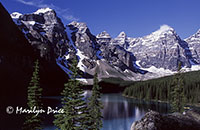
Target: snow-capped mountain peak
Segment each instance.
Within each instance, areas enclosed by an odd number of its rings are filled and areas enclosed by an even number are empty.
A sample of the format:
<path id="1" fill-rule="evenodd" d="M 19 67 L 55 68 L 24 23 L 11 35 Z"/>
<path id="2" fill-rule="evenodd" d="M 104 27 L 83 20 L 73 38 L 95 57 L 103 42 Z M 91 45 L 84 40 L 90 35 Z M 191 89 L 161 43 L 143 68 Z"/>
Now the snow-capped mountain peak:
<path id="1" fill-rule="evenodd" d="M 200 55 L 200 28 L 196 33 L 185 39 L 185 40 L 188 44 L 192 54 L 193 58 L 199 63 L 200 63 L 200 57 L 199 59 Z"/>
<path id="2" fill-rule="evenodd" d="M 165 39 L 166 37 L 170 37 L 174 39 L 180 39 L 179 36 L 178 36 L 173 28 L 167 25 L 163 25 L 159 27 L 161 28 L 155 31 L 149 35 L 145 36 L 139 39 L 141 39 L 145 41 L 151 41 L 151 43 L 152 43 L 159 40 L 164 38 Z"/>
<path id="3" fill-rule="evenodd" d="M 23 14 L 16 12 L 14 12 L 10 15 L 12 19 L 17 19 Z"/>
<path id="4" fill-rule="evenodd" d="M 174 32 L 174 29 L 171 27 L 167 25 L 163 25 L 159 27 L 161 28 L 151 34 L 159 36 L 163 34 L 170 33 Z"/>
<path id="5" fill-rule="evenodd" d="M 116 37 L 121 38 L 126 38 L 127 35 L 126 34 L 123 30 L 121 33 L 120 31 L 120 34 Z"/>
<path id="6" fill-rule="evenodd" d="M 80 25 L 80 23 L 76 21 L 73 21 L 67 25 L 72 25 L 76 27 Z"/>
<path id="7" fill-rule="evenodd" d="M 53 11 L 53 9 L 51 9 L 47 7 L 48 8 L 43 8 L 39 9 L 35 12 L 33 13 L 36 14 L 40 14 L 43 13 L 41 14 L 51 11 Z"/>
<path id="8" fill-rule="evenodd" d="M 196 39 L 197 37 L 197 39 L 200 38 L 200 28 L 196 33 L 185 39 L 184 38 L 185 41 L 192 40 Z"/>
<path id="9" fill-rule="evenodd" d="M 112 40 L 112 44 L 119 45 L 125 48 L 127 48 L 129 45 L 127 41 L 128 39 L 126 33 L 124 31 L 120 32 L 120 33 L 116 38 Z"/>
<path id="10" fill-rule="evenodd" d="M 87 26 L 86 23 L 82 22 L 73 21 L 70 23 L 68 25 L 69 27 L 73 27 L 71 29 L 75 30 L 74 29 L 78 29 L 79 33 L 85 33 L 87 30 L 88 28 Z M 75 28 L 73 29 L 73 28 Z"/>
<path id="11" fill-rule="evenodd" d="M 95 37 L 99 38 L 111 38 L 110 34 L 109 34 L 105 31 L 102 32 Z"/>
<path id="12" fill-rule="evenodd" d="M 191 35 L 195 38 L 200 38 L 200 29 L 193 35 Z"/>
<path id="13" fill-rule="evenodd" d="M 173 30 L 173 28 L 168 25 L 165 24 L 160 26 L 160 31 L 164 31 Z"/>

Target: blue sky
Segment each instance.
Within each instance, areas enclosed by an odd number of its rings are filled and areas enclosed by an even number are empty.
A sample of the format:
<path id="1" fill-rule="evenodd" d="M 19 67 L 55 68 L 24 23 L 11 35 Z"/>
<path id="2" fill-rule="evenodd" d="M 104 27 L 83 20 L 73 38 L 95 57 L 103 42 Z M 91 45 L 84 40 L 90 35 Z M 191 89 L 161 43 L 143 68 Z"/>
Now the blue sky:
<path id="1" fill-rule="evenodd" d="M 150 34 L 152 32 L 158 29 L 161 25 L 166 24 L 174 28 L 181 38 L 185 38 L 195 33 L 200 27 L 200 0 L 0 0 L 9 12 L 11 13 L 16 11 L 22 13 L 30 13 L 36 11 L 38 8 L 47 7 L 47 6 L 56 10 L 58 14 L 61 18 L 65 25 L 74 20 L 86 23 L 90 29 L 91 32 L 95 35 L 105 30 L 113 37 L 115 37 L 122 31 L 126 32 L 127 35 L 131 37 L 138 37 Z"/>

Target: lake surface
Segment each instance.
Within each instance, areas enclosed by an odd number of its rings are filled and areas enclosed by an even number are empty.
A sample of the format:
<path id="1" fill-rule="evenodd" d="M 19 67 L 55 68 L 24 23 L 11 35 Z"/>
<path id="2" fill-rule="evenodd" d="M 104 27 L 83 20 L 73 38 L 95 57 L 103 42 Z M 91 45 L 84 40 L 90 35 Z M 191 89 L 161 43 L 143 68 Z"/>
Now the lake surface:
<path id="1" fill-rule="evenodd" d="M 165 103 L 150 102 L 133 99 L 128 98 L 124 97 L 119 93 L 115 93 L 111 94 L 102 94 L 101 102 L 102 100 L 104 107 L 102 111 L 103 117 L 103 128 L 100 130 L 130 130 L 132 123 L 136 121 L 141 119 L 144 115 L 144 114 L 150 110 L 158 111 L 159 112 L 165 114 L 169 112 L 169 105 Z M 44 100 L 44 105 L 46 106 L 57 107 L 55 106 L 60 107 L 60 97 L 45 97 Z M 53 119 L 53 114 L 51 115 L 46 115 L 44 125 L 45 123 L 44 130 L 55 130 L 55 128 L 52 123 Z M 91 92 L 86 90 L 85 95 L 86 98 L 90 96 Z"/>

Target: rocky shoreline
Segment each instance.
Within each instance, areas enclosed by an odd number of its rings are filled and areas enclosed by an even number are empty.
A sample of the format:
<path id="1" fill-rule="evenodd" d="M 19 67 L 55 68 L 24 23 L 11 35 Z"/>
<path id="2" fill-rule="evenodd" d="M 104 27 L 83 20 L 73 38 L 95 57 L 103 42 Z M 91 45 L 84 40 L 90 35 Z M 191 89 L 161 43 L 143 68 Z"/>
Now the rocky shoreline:
<path id="1" fill-rule="evenodd" d="M 133 123 L 131 127 L 131 130 L 200 130 L 200 110 L 194 109 L 184 112 L 184 114 L 178 113 L 174 113 L 165 115 L 161 115 L 160 113 L 154 111 L 150 111 L 146 113 L 144 117 L 140 120 Z"/>

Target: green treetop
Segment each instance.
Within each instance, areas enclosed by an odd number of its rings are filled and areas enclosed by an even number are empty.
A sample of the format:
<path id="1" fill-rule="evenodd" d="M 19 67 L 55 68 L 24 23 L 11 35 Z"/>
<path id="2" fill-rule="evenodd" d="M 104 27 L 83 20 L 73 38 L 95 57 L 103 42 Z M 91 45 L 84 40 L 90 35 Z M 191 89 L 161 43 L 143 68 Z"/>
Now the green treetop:
<path id="1" fill-rule="evenodd" d="M 64 85 L 64 89 L 61 94 L 63 96 L 61 100 L 62 100 L 62 108 L 63 108 L 65 112 L 63 114 L 59 114 L 55 115 L 56 120 L 55 118 L 54 122 L 55 126 L 62 130 L 85 130 L 89 129 L 89 127 L 88 123 L 90 119 L 88 111 L 87 103 L 86 102 L 83 98 L 83 94 L 84 92 L 79 81 L 75 79 L 78 77 L 80 77 L 78 73 L 77 62 L 78 61 L 74 58 L 70 67 L 71 73 L 71 79 Z"/>
<path id="2" fill-rule="evenodd" d="M 33 109 L 33 107 L 36 107 L 37 109 L 41 109 L 41 104 L 42 106 L 41 102 L 42 88 L 40 88 L 39 77 L 39 62 L 40 61 L 36 60 L 34 68 L 34 70 L 31 80 L 29 84 L 28 90 L 28 94 L 27 101 L 28 109 Z M 26 119 L 23 126 L 23 130 L 35 130 L 42 129 L 41 126 L 41 116 L 39 115 L 36 116 L 35 114 L 28 114 L 26 117 Z"/>
<path id="3" fill-rule="evenodd" d="M 101 95 L 100 90 L 100 88 L 98 84 L 98 77 L 97 73 L 95 73 L 93 82 L 92 95 L 89 99 L 89 105 L 88 103 L 89 111 L 90 115 L 92 119 L 90 123 L 91 123 L 90 126 L 91 126 L 91 130 L 100 130 L 101 127 L 102 129 L 102 118 L 101 109 L 103 108 L 102 104 L 100 100 Z"/>
<path id="4" fill-rule="evenodd" d="M 171 94 L 171 99 L 170 103 L 171 101 L 172 111 L 175 112 L 182 112 L 183 110 L 184 105 L 185 101 L 183 88 L 184 86 L 183 79 L 181 71 L 181 63 L 179 63 L 178 67 L 178 71 L 174 76 L 173 83 L 172 81 L 171 91 L 170 96 Z"/>

